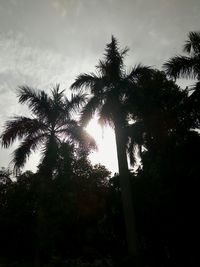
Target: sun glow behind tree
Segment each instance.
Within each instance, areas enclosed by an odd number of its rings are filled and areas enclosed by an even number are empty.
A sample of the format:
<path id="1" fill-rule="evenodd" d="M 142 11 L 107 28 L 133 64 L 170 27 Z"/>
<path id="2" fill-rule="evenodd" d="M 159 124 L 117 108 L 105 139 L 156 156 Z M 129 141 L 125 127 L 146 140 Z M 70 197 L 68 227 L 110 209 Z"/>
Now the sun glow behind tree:
<path id="1" fill-rule="evenodd" d="M 107 126 L 102 127 L 98 122 L 98 118 L 95 116 L 88 124 L 86 128 L 87 132 L 94 138 L 97 144 L 98 150 L 96 151 L 91 152 L 90 157 L 91 160 L 93 164 L 100 163 L 104 165 L 113 173 L 118 172 L 118 167 L 116 149 L 115 139 L 115 135 L 113 130 L 111 127 Z"/>
<path id="2" fill-rule="evenodd" d="M 103 126 L 103 127 L 98 123 L 98 119 L 96 115 L 88 124 L 86 128 L 86 130 L 95 140 L 97 144 L 97 151 L 91 151 L 89 158 L 93 164 L 97 164 L 100 163 L 104 165 L 114 174 L 114 173 L 118 173 L 118 162 L 116 152 L 116 147 L 114 130 L 109 126 Z M 136 160 L 135 167 L 131 166 L 130 161 L 128 156 L 128 161 L 129 169 L 132 170 L 136 170 L 141 164 L 141 163 L 140 159 L 137 154 L 137 148 L 136 151 Z M 134 121 L 130 121 L 130 124 L 134 123 Z"/>

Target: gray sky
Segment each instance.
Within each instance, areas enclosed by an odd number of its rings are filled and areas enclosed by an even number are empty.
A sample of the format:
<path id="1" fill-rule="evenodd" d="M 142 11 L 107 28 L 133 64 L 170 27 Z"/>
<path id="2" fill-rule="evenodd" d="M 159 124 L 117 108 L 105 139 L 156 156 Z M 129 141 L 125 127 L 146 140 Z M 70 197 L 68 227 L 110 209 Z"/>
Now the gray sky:
<path id="1" fill-rule="evenodd" d="M 12 115 L 28 113 L 26 109 L 17 104 L 16 91 L 17 86 L 24 84 L 42 89 L 48 90 L 56 83 L 60 83 L 62 87 L 67 89 L 79 73 L 92 71 L 104 52 L 105 44 L 109 42 L 112 34 L 117 37 L 122 47 L 126 46 L 130 48 L 126 62 L 128 67 L 140 62 L 160 68 L 165 60 L 180 52 L 183 44 L 189 31 L 200 31 L 200 0 L 194 0 L 78 0 L 0 0 L 0 121 L 0 129 L 7 118 Z M 0 149 L 0 166 L 7 166 L 11 158 L 10 154 L 14 147 L 8 150 Z M 27 168 L 34 166 L 38 156 L 36 155 L 30 158 Z M 113 171 L 116 167 L 116 160 L 114 157 L 112 166 L 111 162 L 107 164 Z"/>

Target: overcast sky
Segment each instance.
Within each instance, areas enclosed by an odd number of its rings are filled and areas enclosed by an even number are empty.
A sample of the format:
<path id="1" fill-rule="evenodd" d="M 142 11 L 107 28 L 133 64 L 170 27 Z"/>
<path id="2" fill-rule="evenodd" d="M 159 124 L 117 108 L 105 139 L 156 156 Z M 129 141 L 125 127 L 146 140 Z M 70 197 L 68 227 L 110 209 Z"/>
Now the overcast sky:
<path id="1" fill-rule="evenodd" d="M 104 52 L 105 44 L 109 42 L 112 34 L 117 37 L 122 47 L 126 46 L 130 48 L 126 62 L 128 67 L 140 62 L 160 68 L 165 60 L 174 55 L 181 52 L 181 48 L 189 31 L 200 31 L 200 0 L 74 0 L 0 0 L 0 120 L 0 129 L 7 118 L 14 114 L 27 114 L 27 110 L 17 104 L 16 91 L 17 86 L 24 84 L 49 91 L 54 84 L 59 83 L 69 92 L 68 88 L 78 73 L 92 71 Z M 8 150 L 0 149 L 0 166 L 7 166 L 11 158 L 10 154 L 14 147 Z M 27 168 L 31 168 L 37 160 L 37 155 L 30 159 Z M 117 167 L 114 163 L 112 171 Z M 109 168 L 111 163 L 108 163 Z"/>

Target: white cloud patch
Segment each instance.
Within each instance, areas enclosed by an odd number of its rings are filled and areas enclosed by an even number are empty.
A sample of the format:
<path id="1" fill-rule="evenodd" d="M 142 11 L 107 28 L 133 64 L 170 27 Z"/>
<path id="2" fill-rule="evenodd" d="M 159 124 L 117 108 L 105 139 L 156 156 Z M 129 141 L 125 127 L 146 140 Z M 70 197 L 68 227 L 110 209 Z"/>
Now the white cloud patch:
<path id="1" fill-rule="evenodd" d="M 0 75 L 1 79 L 6 78 L 8 74 L 11 80 L 15 80 L 12 84 L 16 86 L 16 82 L 22 84 L 26 83 L 32 86 L 39 86 L 43 87 L 48 85 L 52 83 L 53 84 L 59 81 L 63 82 L 64 75 L 66 75 L 64 79 L 67 79 L 67 67 L 70 67 L 67 63 L 67 59 L 63 57 L 63 55 L 53 50 L 48 49 L 44 49 L 37 46 L 34 47 L 30 45 L 27 39 L 21 34 L 15 34 L 11 32 L 7 34 L 0 34 L 0 56 L 1 60 L 0 69 Z M 9 78 L 4 81 L 9 83 Z M 68 70 L 69 76 L 71 72 Z"/>
<path id="2" fill-rule="evenodd" d="M 70 69 L 66 59 L 64 59 L 62 55 L 52 50 L 47 50 L 36 46 L 32 47 L 23 35 L 10 32 L 6 34 L 0 34 L 0 107 L 0 131 L 2 131 L 2 127 L 7 119 L 11 116 L 16 115 L 29 114 L 28 109 L 25 107 L 18 104 L 16 94 L 16 88 L 20 85 L 26 84 L 33 87 L 49 90 L 57 83 L 61 83 L 62 87 L 68 86 L 67 80 L 70 76 L 72 69 Z M 11 159 L 10 154 L 16 146 L 15 144 L 11 149 L 2 149 L 0 155 L 0 166 L 6 166 Z M 35 169 L 38 162 L 38 154 L 36 154 L 27 165 L 27 168 Z"/>

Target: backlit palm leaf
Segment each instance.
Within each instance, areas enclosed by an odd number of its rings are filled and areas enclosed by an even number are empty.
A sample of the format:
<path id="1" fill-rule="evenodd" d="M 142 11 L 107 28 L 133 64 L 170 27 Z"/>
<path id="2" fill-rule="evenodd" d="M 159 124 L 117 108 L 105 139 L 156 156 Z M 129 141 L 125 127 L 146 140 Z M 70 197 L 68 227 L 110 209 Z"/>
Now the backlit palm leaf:
<path id="1" fill-rule="evenodd" d="M 200 33 L 198 32 L 190 32 L 188 36 L 188 40 L 185 43 L 183 50 L 187 55 L 188 56 L 183 56 L 179 55 L 172 58 L 163 65 L 164 69 L 169 76 L 173 78 L 185 78 L 200 79 Z"/>
<path id="2" fill-rule="evenodd" d="M 44 133 L 39 135 L 31 136 L 26 137 L 20 144 L 18 148 L 13 152 L 13 158 L 12 162 L 14 165 L 15 170 L 19 169 L 25 165 L 26 161 L 29 157 L 31 153 L 31 152 L 35 151 L 38 147 L 40 145 L 41 145 L 43 141 L 44 143 L 45 137 Z"/>
<path id="3" fill-rule="evenodd" d="M 47 94 L 43 91 L 33 89 L 27 86 L 21 86 L 20 88 L 19 86 L 18 93 L 19 103 L 27 103 L 31 111 L 37 116 L 39 116 L 44 119 L 47 119 L 51 108 L 50 105 L 50 100 Z"/>
<path id="4" fill-rule="evenodd" d="M 43 123 L 37 119 L 32 119 L 27 117 L 19 116 L 15 116 L 5 123 L 4 130 L 1 136 L 2 141 L 2 145 L 3 147 L 7 147 L 11 145 L 17 138 L 21 139 L 26 136 L 28 135 L 30 136 L 38 132 L 47 130 L 47 126 Z"/>
<path id="5" fill-rule="evenodd" d="M 23 167 L 31 152 L 41 147 L 43 154 L 43 162 L 42 166 L 49 164 L 44 168 L 49 169 L 48 173 L 50 174 L 55 165 L 57 154 L 63 141 L 68 140 L 73 144 L 73 142 L 82 146 L 85 144 L 88 148 L 88 149 L 92 147 L 92 142 L 94 142 L 83 130 L 72 117 L 73 111 L 77 111 L 85 102 L 86 96 L 80 93 L 75 96 L 73 94 L 71 101 L 67 99 L 64 94 L 64 90 L 60 90 L 59 85 L 51 90 L 51 95 L 49 96 L 43 91 L 37 90 L 37 91 L 27 86 L 22 86 L 18 91 L 19 102 L 27 104 L 31 111 L 33 116 L 33 118 L 18 116 L 12 118 L 6 122 L 1 138 L 2 146 L 9 147 L 12 143 L 18 139 L 21 142 L 19 146 L 14 152 L 13 157 L 13 161 L 15 168 Z"/>

